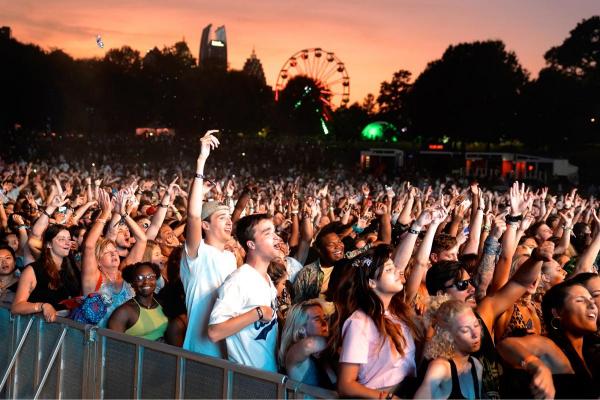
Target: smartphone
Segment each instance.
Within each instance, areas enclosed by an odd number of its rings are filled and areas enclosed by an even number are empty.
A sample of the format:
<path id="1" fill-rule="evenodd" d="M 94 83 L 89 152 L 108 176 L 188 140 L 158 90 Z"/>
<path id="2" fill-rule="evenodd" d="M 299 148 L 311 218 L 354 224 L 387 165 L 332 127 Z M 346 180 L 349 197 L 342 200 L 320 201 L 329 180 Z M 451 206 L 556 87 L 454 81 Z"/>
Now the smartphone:
<path id="1" fill-rule="evenodd" d="M 59 213 L 63 213 L 64 214 L 66 212 L 67 208 L 66 206 L 60 206 L 62 207 L 58 207 L 58 211 Z"/>

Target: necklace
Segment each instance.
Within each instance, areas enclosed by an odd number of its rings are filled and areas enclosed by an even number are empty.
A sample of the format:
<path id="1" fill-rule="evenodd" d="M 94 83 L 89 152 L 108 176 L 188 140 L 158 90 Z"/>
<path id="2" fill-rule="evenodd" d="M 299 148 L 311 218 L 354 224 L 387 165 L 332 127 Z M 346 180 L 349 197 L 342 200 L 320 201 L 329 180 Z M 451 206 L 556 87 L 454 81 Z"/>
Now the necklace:
<path id="1" fill-rule="evenodd" d="M 4 282 L 0 281 L 0 294 L 18 280 L 13 274 L 8 280 Z"/>
<path id="2" fill-rule="evenodd" d="M 115 278 L 111 279 L 111 278 L 107 272 L 105 271 L 100 267 L 98 267 L 100 271 L 107 279 L 110 283 L 112 285 L 114 285 L 115 281 L 117 281 L 118 274 L 118 270 L 115 274 Z"/>
<path id="3" fill-rule="evenodd" d="M 133 299 L 140 308 L 142 308 L 142 307 L 146 309 L 153 309 L 154 307 L 154 303 L 157 302 L 153 297 L 152 300 L 152 304 L 150 306 L 146 306 L 139 303 L 135 297 Z"/>

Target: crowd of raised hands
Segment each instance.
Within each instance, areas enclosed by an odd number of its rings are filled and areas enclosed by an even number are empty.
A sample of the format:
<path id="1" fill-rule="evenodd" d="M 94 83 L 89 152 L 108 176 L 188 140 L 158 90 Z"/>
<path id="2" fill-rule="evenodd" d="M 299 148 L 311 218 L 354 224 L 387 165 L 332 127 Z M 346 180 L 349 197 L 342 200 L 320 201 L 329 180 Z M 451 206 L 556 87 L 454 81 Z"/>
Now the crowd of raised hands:
<path id="1" fill-rule="evenodd" d="M 202 254 L 205 243 L 233 254 L 236 266 L 260 264 L 260 247 L 253 237 L 243 243 L 235 227 L 256 215 L 267 216 L 272 226 L 277 255 L 267 259 L 269 279 L 277 292 L 275 304 L 258 304 L 258 323 L 277 319 L 280 334 L 272 356 L 277 370 L 306 383 L 337 389 L 342 396 L 379 398 L 408 397 L 428 398 L 517 396 L 542 398 L 598 396 L 600 342 L 597 327 L 600 280 L 597 274 L 600 240 L 599 199 L 579 193 L 577 187 L 561 193 L 516 182 L 501 191 L 450 177 L 432 177 L 411 183 L 399 176 L 375 178 L 346 172 L 318 178 L 307 174 L 286 175 L 293 166 L 281 165 L 268 177 L 253 177 L 241 159 L 240 164 L 210 165 L 210 154 L 220 151 L 218 139 L 210 131 L 201 138 L 197 167 L 186 163 L 171 169 L 149 159 L 145 165 L 85 165 L 76 162 L 0 163 L 2 190 L 0 197 L 0 299 L 19 314 L 41 313 L 51 323 L 60 314 L 86 322 L 193 350 L 183 342 L 190 325 L 201 323 L 192 319 L 189 280 L 178 272 Z M 204 213 L 209 208 L 227 211 L 222 236 Z M 136 323 L 146 311 L 160 314 L 153 328 L 146 332 Z M 104 312 L 96 316 L 88 314 L 87 304 L 96 301 L 103 304 Z M 210 294 L 219 309 L 226 300 L 216 286 Z M 219 340 L 228 341 L 230 336 L 217 334 Z M 575 383 L 580 389 L 568 392 Z"/>

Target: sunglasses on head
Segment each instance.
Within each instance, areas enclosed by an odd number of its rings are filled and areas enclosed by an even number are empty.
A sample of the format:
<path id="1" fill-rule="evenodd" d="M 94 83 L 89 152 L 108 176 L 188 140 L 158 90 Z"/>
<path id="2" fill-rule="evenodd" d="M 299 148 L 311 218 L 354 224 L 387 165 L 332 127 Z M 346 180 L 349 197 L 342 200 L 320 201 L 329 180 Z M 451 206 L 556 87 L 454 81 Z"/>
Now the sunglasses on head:
<path id="1" fill-rule="evenodd" d="M 448 286 L 445 286 L 445 289 L 450 289 L 448 288 L 454 287 L 459 291 L 463 291 L 467 289 L 470 283 L 473 286 L 475 286 L 474 282 L 472 278 L 469 278 L 471 279 L 457 281 L 452 284 Z"/>

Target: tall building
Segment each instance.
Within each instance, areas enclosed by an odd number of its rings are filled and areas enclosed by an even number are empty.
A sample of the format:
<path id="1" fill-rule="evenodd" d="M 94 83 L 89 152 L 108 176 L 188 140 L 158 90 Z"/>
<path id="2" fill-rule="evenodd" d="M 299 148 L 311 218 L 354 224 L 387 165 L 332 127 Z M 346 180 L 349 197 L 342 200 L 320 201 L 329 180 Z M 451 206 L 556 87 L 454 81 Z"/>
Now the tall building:
<path id="1" fill-rule="evenodd" d="M 243 68 L 243 72 L 248 75 L 256 77 L 261 82 L 266 85 L 266 81 L 264 71 L 261 62 L 257 57 L 254 49 L 253 48 L 252 53 L 245 63 Z"/>
<path id="2" fill-rule="evenodd" d="M 227 60 L 227 46 L 225 26 L 220 26 L 213 32 L 211 23 L 203 29 L 201 37 L 199 52 L 199 65 L 203 67 L 218 68 L 216 69 L 226 70 L 228 65 Z"/>
<path id="3" fill-rule="evenodd" d="M 2 26 L 0 29 L 0 38 L 4 40 L 8 40 L 11 39 L 11 28 L 7 26 Z"/>

